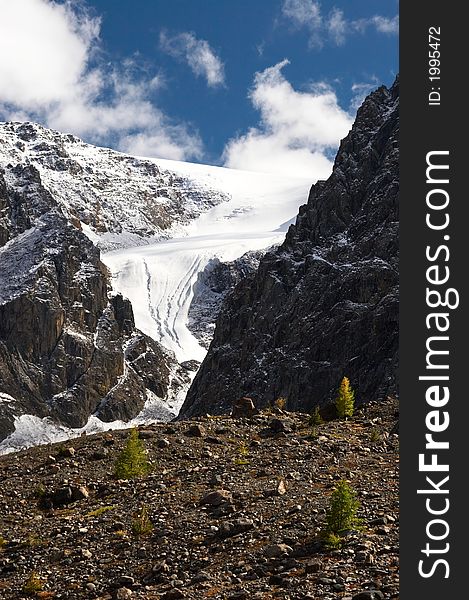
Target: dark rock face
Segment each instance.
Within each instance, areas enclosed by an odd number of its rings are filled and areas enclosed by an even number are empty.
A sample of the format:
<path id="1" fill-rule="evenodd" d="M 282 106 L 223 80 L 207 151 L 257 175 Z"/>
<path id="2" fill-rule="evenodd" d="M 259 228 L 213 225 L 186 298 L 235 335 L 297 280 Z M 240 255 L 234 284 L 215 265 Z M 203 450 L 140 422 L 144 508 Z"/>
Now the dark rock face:
<path id="1" fill-rule="evenodd" d="M 216 318 L 220 311 L 225 298 L 244 277 L 255 272 L 265 251 L 252 251 L 231 262 L 222 262 L 217 258 L 211 259 L 203 271 L 199 274 L 194 287 L 194 295 L 188 312 L 188 327 L 202 346 L 208 349 L 213 336 Z"/>
<path id="2" fill-rule="evenodd" d="M 14 417 L 23 414 L 52 417 L 56 421 L 72 427 L 82 427 L 93 413 L 103 420 L 130 419 L 140 411 L 147 397 L 147 389 L 164 398 L 170 382 L 169 372 L 176 360 L 155 342 L 136 330 L 130 302 L 120 296 L 108 297 L 108 273 L 100 258 L 99 251 L 85 235 L 68 221 L 53 197 L 42 185 L 39 172 L 32 166 L 16 166 L 0 172 L 0 441 L 13 430 Z"/>
<path id="3" fill-rule="evenodd" d="M 256 273 L 243 280 L 227 298 L 218 318 L 214 338 L 206 358 L 193 383 L 180 413 L 182 417 L 206 413 L 223 413 L 229 411 L 234 400 L 242 396 L 251 397 L 258 408 L 284 396 L 289 410 L 307 410 L 333 401 L 342 377 L 347 376 L 356 392 L 357 404 L 378 399 L 397 392 L 398 330 L 398 82 L 390 89 L 382 87 L 368 97 L 358 112 L 355 124 L 340 146 L 331 177 L 312 186 L 307 204 L 301 208 L 295 225 L 291 226 L 283 245 L 263 258 Z"/>

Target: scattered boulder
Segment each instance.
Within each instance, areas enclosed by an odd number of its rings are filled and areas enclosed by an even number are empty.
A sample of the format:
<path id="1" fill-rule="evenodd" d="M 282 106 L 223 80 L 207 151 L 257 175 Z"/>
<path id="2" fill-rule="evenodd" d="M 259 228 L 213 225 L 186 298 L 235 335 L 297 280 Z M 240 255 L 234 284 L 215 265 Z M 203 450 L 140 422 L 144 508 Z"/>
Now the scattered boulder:
<path id="1" fill-rule="evenodd" d="M 43 499 L 46 503 L 49 499 L 54 506 L 60 506 L 72 503 L 78 501 L 87 499 L 89 496 L 89 492 L 87 488 L 83 486 L 66 486 L 56 490 L 50 494 L 45 494 Z"/>
<path id="2" fill-rule="evenodd" d="M 218 532 L 218 536 L 222 538 L 226 538 L 234 536 L 248 531 L 254 528 L 254 522 L 252 519 L 244 518 L 239 518 L 234 520 L 225 522 L 221 525 Z"/>
<path id="3" fill-rule="evenodd" d="M 164 593 L 161 597 L 162 600 L 179 600 L 185 598 L 186 596 L 184 592 L 177 588 L 168 591 Z"/>
<path id="4" fill-rule="evenodd" d="M 351 600 L 383 600 L 384 596 L 382 592 L 378 590 L 372 589 L 374 590 L 367 590 L 361 591 L 353 596 Z"/>
<path id="5" fill-rule="evenodd" d="M 216 507 L 221 505 L 225 503 L 230 503 L 232 500 L 232 493 L 226 490 L 221 489 L 209 492 L 202 497 L 200 501 L 201 504 Z"/>
<path id="6" fill-rule="evenodd" d="M 191 437 L 198 437 L 200 438 L 205 436 L 206 435 L 206 431 L 204 427 L 202 425 L 198 424 L 193 424 L 185 431 L 185 435 Z"/>
<path id="7" fill-rule="evenodd" d="M 273 544 L 268 546 L 264 548 L 264 555 L 269 558 L 278 558 L 283 556 L 287 556 L 293 552 L 293 550 L 290 546 L 286 544 L 281 543 L 279 544 Z"/>
<path id="8" fill-rule="evenodd" d="M 251 418 L 258 413 L 258 412 L 252 399 L 248 397 L 243 397 L 234 401 L 231 416 L 233 418 Z"/>

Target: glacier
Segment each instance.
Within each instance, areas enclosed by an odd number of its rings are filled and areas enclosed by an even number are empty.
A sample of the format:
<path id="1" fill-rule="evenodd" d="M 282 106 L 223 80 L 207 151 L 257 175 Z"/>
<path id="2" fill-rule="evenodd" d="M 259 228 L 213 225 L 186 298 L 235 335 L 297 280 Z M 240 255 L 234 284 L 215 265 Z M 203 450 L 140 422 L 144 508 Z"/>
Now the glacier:
<path id="1" fill-rule="evenodd" d="M 206 351 L 187 327 L 188 313 L 193 296 L 193 287 L 198 275 L 214 257 L 224 262 L 233 260 L 252 250 L 261 250 L 282 242 L 289 224 L 294 220 L 300 205 L 305 202 L 311 184 L 309 180 L 175 161 L 156 159 L 156 163 L 160 168 L 207 185 L 228 195 L 229 201 L 220 203 L 179 229 L 177 237 L 159 240 L 155 243 L 107 252 L 102 255 L 102 259 L 112 273 L 114 289 L 131 300 L 137 327 L 175 353 L 179 362 L 190 360 L 203 361 Z"/>

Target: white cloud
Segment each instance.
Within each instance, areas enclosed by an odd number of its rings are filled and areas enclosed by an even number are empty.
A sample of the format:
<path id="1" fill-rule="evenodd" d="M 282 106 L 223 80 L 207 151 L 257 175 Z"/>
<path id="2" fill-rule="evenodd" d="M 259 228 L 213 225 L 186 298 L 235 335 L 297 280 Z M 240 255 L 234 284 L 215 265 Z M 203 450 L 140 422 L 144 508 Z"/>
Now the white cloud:
<path id="1" fill-rule="evenodd" d="M 210 87 L 223 86 L 225 82 L 224 67 L 223 63 L 210 46 L 206 40 L 201 39 L 197 39 L 193 33 L 185 32 L 170 36 L 163 30 L 160 34 L 160 46 L 162 50 L 174 57 L 187 63 L 195 75 L 204 77 Z"/>
<path id="2" fill-rule="evenodd" d="M 0 22 L 0 118 L 8 119 L 35 120 L 62 131 L 69 131 L 95 143 L 107 143 L 111 140 L 120 150 L 129 151 L 138 148 L 140 154 L 182 159 L 201 156 L 202 145 L 197 134 L 191 133 L 186 125 L 173 123 L 151 100 L 151 96 L 161 84 L 161 78 L 148 76 L 138 72 L 130 59 L 118 66 L 103 63 L 99 43 L 100 20 L 87 13 L 80 2 L 58 4 L 50 0 L 0 0 L 2 18 Z"/>
<path id="3" fill-rule="evenodd" d="M 374 28 L 377 32 L 390 35 L 397 35 L 399 31 L 399 15 L 390 18 L 379 15 L 360 19 L 347 19 L 341 9 L 333 7 L 327 16 L 323 14 L 320 3 L 315 0 L 283 0 L 282 13 L 296 29 L 304 28 L 308 30 L 309 36 L 309 46 L 314 47 L 322 47 L 327 41 L 341 46 L 346 42 L 347 36 L 358 33 L 365 33 L 367 29 Z"/>
<path id="4" fill-rule="evenodd" d="M 399 34 L 399 18 L 397 15 L 392 18 L 388 18 L 381 16 L 376 15 L 370 19 L 371 24 L 375 27 L 377 31 L 388 34 Z"/>
<path id="5" fill-rule="evenodd" d="M 310 31 L 310 44 L 319 46 L 322 45 L 321 35 L 321 31 L 323 27 L 323 21 L 319 2 L 312 0 L 284 0 L 282 7 L 282 14 L 291 21 L 293 25 L 298 28 L 305 27 Z"/>
<path id="6" fill-rule="evenodd" d="M 327 30 L 329 35 L 336 45 L 342 45 L 345 43 L 348 30 L 348 25 L 343 13 L 340 9 L 334 8 L 331 12 L 327 21 Z"/>
<path id="7" fill-rule="evenodd" d="M 282 70 L 290 61 L 285 60 L 255 75 L 254 83 L 250 96 L 253 106 L 260 111 L 260 122 L 258 126 L 250 129 L 247 133 L 229 141 L 225 148 L 224 155 L 225 166 L 235 168 L 262 171 L 307 177 L 313 180 L 326 178 L 331 172 L 332 164 L 327 157 L 327 152 L 336 148 L 339 142 L 349 131 L 352 121 L 350 115 L 339 107 L 336 95 L 326 84 L 319 84 L 309 91 L 296 91 L 284 77 Z"/>

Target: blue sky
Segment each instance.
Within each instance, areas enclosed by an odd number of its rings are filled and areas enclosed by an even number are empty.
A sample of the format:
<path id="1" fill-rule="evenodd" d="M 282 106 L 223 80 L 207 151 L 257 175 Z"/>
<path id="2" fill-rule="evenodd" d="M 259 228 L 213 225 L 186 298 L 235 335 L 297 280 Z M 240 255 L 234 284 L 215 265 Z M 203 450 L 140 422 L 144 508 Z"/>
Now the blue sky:
<path id="1" fill-rule="evenodd" d="M 398 69 L 398 3 L 394 0 L 343 0 L 318 2 L 311 0 L 94 0 L 63 2 L 48 0 L 0 0 L 3 18 L 0 24 L 0 85 L 0 119 L 35 120 L 53 128 L 77 134 L 85 140 L 132 153 L 169 158 L 302 175 L 313 171 L 325 175 L 340 139 L 348 130 L 357 106 L 364 94 L 381 84 L 390 85 Z"/>

